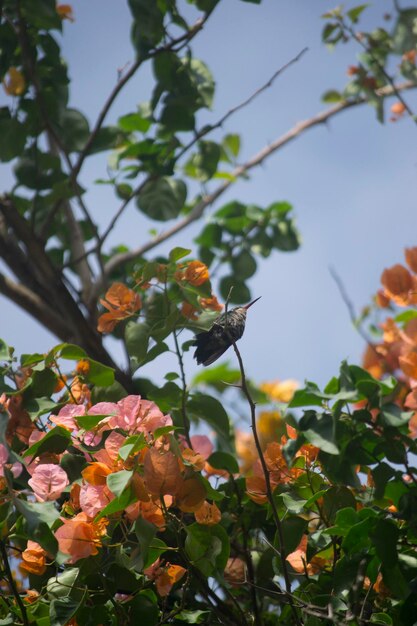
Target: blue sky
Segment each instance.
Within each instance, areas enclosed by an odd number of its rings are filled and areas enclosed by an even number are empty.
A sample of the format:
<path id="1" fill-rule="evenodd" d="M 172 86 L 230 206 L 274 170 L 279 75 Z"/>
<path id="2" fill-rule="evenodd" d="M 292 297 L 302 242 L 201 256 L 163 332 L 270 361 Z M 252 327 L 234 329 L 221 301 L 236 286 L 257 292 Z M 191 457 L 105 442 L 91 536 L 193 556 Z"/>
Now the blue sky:
<path id="1" fill-rule="evenodd" d="M 289 254 L 277 253 L 259 263 L 259 270 L 250 283 L 254 297 L 263 297 L 249 313 L 246 331 L 240 345 L 249 375 L 259 381 L 288 377 L 324 383 L 337 372 L 341 359 L 359 363 L 364 344 L 351 325 L 348 313 L 328 270 L 331 265 L 339 273 L 357 310 L 366 305 L 378 287 L 382 269 L 403 260 L 403 247 L 417 245 L 416 178 L 417 171 L 416 126 L 410 119 L 379 125 L 371 107 L 358 107 L 335 118 L 327 125 L 309 131 L 253 172 L 249 181 L 238 183 L 223 196 L 214 208 L 234 199 L 266 206 L 277 199 L 292 202 L 303 242 L 299 251 Z M 308 45 L 309 51 L 250 106 L 230 119 L 224 131 L 242 134 L 242 162 L 299 122 L 326 108 L 319 98 L 329 88 L 341 89 L 347 81 L 346 70 L 359 52 L 353 44 L 340 46 L 331 54 L 321 42 L 322 14 L 333 6 L 330 0 L 266 0 L 259 6 L 237 0 L 223 0 L 195 43 L 194 54 L 206 62 L 215 76 L 217 89 L 213 111 L 204 114 L 204 121 L 214 121 L 261 86 L 273 73 Z M 129 12 L 123 0 L 73 0 L 75 23 L 64 25 L 63 50 L 72 78 L 71 105 L 81 109 L 93 123 L 103 102 L 117 80 L 117 70 L 135 58 L 129 39 Z M 19 352 L 47 351 L 56 341 L 34 321 L 2 298 L 0 310 L 1 336 Z M 107 121 L 113 122 L 148 98 L 153 81 L 148 70 L 135 76 L 113 106 Z M 110 243 L 126 243 L 134 247 L 147 238 L 142 215 L 131 206 Z M 107 186 L 95 186 L 87 195 L 88 204 L 101 221 L 107 223 L 118 204 Z M 382 15 L 392 9 L 392 1 L 379 0 L 364 13 L 363 28 L 382 23 Z M 88 162 L 81 181 L 90 188 L 92 181 L 105 175 L 107 155 Z M 176 368 L 168 355 L 166 359 L 142 372 L 160 380 L 161 372 Z M 188 246 L 196 229 L 182 233 L 171 245 Z M 0 174 L 6 189 L 10 180 L 8 167 L 1 167 Z M 417 94 L 405 95 L 411 107 L 417 111 Z M 196 370 L 189 353 L 185 362 L 189 375 Z M 0 107 L 5 101 L 4 93 L 0 94 Z M 358 3 L 345 2 L 347 8 Z"/>

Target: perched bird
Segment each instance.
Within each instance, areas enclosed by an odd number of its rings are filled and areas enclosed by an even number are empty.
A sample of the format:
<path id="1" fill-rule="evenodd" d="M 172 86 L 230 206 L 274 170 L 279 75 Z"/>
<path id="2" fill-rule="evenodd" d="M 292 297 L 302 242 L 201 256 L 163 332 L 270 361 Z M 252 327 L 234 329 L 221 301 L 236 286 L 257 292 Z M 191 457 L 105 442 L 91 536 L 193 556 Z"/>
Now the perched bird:
<path id="1" fill-rule="evenodd" d="M 219 358 L 231 345 L 242 337 L 245 327 L 247 310 L 261 297 L 258 297 L 247 305 L 234 308 L 230 311 L 219 316 L 214 322 L 210 330 L 198 333 L 195 338 L 196 349 L 194 355 L 198 363 L 207 366 L 211 364 Z"/>

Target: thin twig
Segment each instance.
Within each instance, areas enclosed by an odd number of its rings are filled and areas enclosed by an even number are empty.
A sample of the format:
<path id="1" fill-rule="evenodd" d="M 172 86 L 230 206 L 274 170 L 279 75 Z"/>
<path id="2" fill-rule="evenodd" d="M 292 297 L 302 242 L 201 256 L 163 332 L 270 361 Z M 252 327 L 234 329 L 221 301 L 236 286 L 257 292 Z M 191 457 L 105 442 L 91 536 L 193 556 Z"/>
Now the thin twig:
<path id="1" fill-rule="evenodd" d="M 0 539 L 0 550 L 3 563 L 7 578 L 17 603 L 20 609 L 24 626 L 29 626 L 29 620 L 27 615 L 26 608 L 23 602 L 18 590 L 11 570 L 10 565 L 8 558 L 7 550 L 4 543 Z"/>
<path id="2" fill-rule="evenodd" d="M 250 408 L 251 418 L 251 426 L 253 433 L 255 444 L 262 468 L 266 484 L 267 498 L 271 508 L 274 521 L 277 529 L 280 545 L 280 550 L 279 552 L 286 591 L 295 620 L 298 626 L 302 625 L 291 596 L 291 583 L 286 558 L 286 552 L 282 525 L 274 499 L 269 470 L 266 463 L 263 453 L 257 430 L 256 419 L 256 406 L 253 400 L 248 386 L 242 358 L 236 343 L 229 333 L 229 338 L 233 346 L 239 365 L 241 376 L 241 389 L 247 400 Z"/>
<path id="3" fill-rule="evenodd" d="M 342 299 L 347 309 L 352 323 L 354 327 L 362 338 L 373 351 L 377 356 L 379 360 L 380 357 L 380 353 L 379 355 L 374 344 L 371 340 L 358 322 L 355 310 L 352 302 L 349 297 L 343 282 L 342 280 L 334 268 L 330 266 L 329 268 L 329 272 L 336 284 Z"/>
<path id="4" fill-rule="evenodd" d="M 271 155 L 295 139 L 309 129 L 323 124 L 336 115 L 350 108 L 367 103 L 365 96 L 355 99 L 343 101 L 316 115 L 304 121 L 297 123 L 293 128 L 264 148 L 244 164 L 236 168 L 232 171 L 230 179 L 224 181 L 212 192 L 204 196 L 187 216 L 165 231 L 161 232 L 153 239 L 132 250 L 114 255 L 105 265 L 105 280 L 116 269 L 122 265 L 140 257 L 183 230 L 202 216 L 205 210 L 217 200 L 236 180 L 244 175 L 253 168 L 260 165 Z M 376 90 L 376 94 L 384 98 L 389 97 L 399 92 L 417 87 L 413 81 L 407 81 L 397 86 L 395 91 L 389 86 Z M 99 294 L 103 287 L 103 284 L 97 283 L 94 291 Z"/>
<path id="5" fill-rule="evenodd" d="M 163 52 L 173 50 L 179 44 L 185 42 L 187 45 L 204 26 L 213 10 L 213 8 L 205 14 L 203 18 L 198 19 L 192 27 L 184 34 L 177 38 L 172 40 L 169 44 L 158 48 L 151 52 L 145 58 L 138 58 L 128 71 L 119 80 L 109 95 L 100 112 L 94 127 L 83 149 L 80 153 L 77 161 L 73 169 L 73 177 L 77 177 L 88 154 L 91 147 L 99 132 L 110 109 L 118 95 L 127 82 L 131 79 L 143 62 L 155 57 Z"/>
<path id="6" fill-rule="evenodd" d="M 393 90 L 396 96 L 415 123 L 417 123 L 417 118 L 397 88 L 393 79 L 386 70 L 384 66 L 374 54 L 371 46 L 368 47 L 364 42 L 357 34 L 354 29 L 350 26 L 341 18 L 340 23 L 343 29 L 349 33 L 352 37 L 372 59 L 375 64 Z"/>
<path id="7" fill-rule="evenodd" d="M 193 139 L 181 149 L 175 159 L 177 161 L 198 141 L 209 133 L 218 128 L 222 127 L 225 122 L 233 115 L 253 102 L 260 94 L 273 85 L 274 81 L 287 69 L 292 65 L 299 61 L 304 54 L 309 50 L 305 47 L 292 59 L 276 71 L 269 80 L 243 101 L 229 110 L 215 123 L 204 127 L 204 129 L 197 133 Z"/>
<path id="8" fill-rule="evenodd" d="M 190 422 L 188 417 L 186 407 L 187 393 L 187 386 L 185 374 L 183 358 L 181 350 L 179 346 L 176 329 L 174 329 L 173 333 L 176 352 L 178 360 L 179 365 L 182 384 L 181 406 L 181 410 L 183 426 L 186 440 L 189 447 L 192 448 L 192 443 L 190 437 Z"/>

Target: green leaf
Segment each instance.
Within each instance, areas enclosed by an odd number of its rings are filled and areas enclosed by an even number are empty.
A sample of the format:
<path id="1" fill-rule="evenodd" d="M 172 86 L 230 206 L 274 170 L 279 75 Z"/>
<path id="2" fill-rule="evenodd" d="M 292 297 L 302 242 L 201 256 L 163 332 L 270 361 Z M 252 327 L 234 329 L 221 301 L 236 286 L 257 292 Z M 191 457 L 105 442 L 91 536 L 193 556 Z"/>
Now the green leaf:
<path id="1" fill-rule="evenodd" d="M 200 393 L 194 393 L 187 403 L 187 413 L 193 418 L 206 421 L 215 431 L 218 437 L 219 445 L 224 451 L 233 452 L 233 445 L 231 437 L 229 418 L 222 404 L 216 399 L 208 395 Z"/>
<path id="2" fill-rule="evenodd" d="M 231 474 L 235 474 L 239 473 L 239 467 L 238 463 L 236 459 L 233 455 L 226 452 L 217 451 L 217 452 L 212 453 L 208 460 L 209 464 L 216 469 L 220 469 L 228 471 Z"/>
<path id="3" fill-rule="evenodd" d="M 93 384 L 101 387 L 105 387 L 110 386 L 114 383 L 115 379 L 114 374 L 114 370 L 110 367 L 102 364 L 92 359 L 88 358 L 89 366 L 89 370 L 85 377 L 87 381 Z"/>
<path id="4" fill-rule="evenodd" d="M 137 501 L 137 497 L 131 485 L 129 485 L 121 494 L 104 507 L 100 513 L 98 513 L 94 519 L 95 522 L 99 521 L 102 517 L 106 517 L 115 513 L 122 511 L 130 505 Z"/>
<path id="5" fill-rule="evenodd" d="M 195 624 L 206 623 L 210 616 L 210 611 L 198 610 L 183 610 L 175 616 L 175 619 L 190 624 Z"/>
<path id="6" fill-rule="evenodd" d="M 248 302 L 251 298 L 251 293 L 249 289 L 244 282 L 240 281 L 233 276 L 226 276 L 221 279 L 220 284 L 220 294 L 225 301 L 229 295 L 231 287 L 233 287 L 229 302 L 232 304 L 240 304 Z"/>
<path id="7" fill-rule="evenodd" d="M 118 124 L 121 129 L 128 132 L 137 131 L 137 132 L 146 133 L 152 125 L 152 120 L 143 116 L 139 113 L 131 113 L 118 118 Z"/>
<path id="8" fill-rule="evenodd" d="M 120 447 L 118 455 L 121 459 L 126 460 L 130 454 L 132 455 L 138 452 L 144 447 L 146 446 L 146 441 L 145 437 L 143 433 L 138 433 L 140 434 L 130 436 L 126 438 L 124 444 Z"/>
<path id="9" fill-rule="evenodd" d="M 60 454 L 66 450 L 72 442 L 71 438 L 71 434 L 67 429 L 60 426 L 55 426 L 41 439 L 28 448 L 23 454 L 24 457 L 30 457 L 34 458 L 46 452 L 52 452 L 50 453 Z"/>
<path id="10" fill-rule="evenodd" d="M 284 492 L 281 495 L 284 504 L 287 509 L 290 513 L 298 514 L 302 512 L 307 502 L 305 499 L 300 498 L 296 495 Z"/>
<path id="11" fill-rule="evenodd" d="M 135 565 L 138 571 L 140 571 L 147 566 L 148 559 L 148 554 L 149 554 L 151 545 L 154 541 L 158 530 L 155 525 L 141 517 L 138 517 L 135 523 L 134 530 L 139 543 L 139 559 L 135 557 Z"/>
<path id="12" fill-rule="evenodd" d="M 58 353 L 61 358 L 69 360 L 77 360 L 85 358 L 87 355 L 84 349 L 78 346 L 73 344 L 64 343 L 57 346 L 51 351 L 54 355 Z"/>
<path id="13" fill-rule="evenodd" d="M 60 113 L 59 126 L 59 136 L 67 152 L 81 151 L 84 147 L 89 137 L 89 126 L 86 117 L 79 111 L 75 109 L 65 109 Z"/>
<path id="14" fill-rule="evenodd" d="M 283 520 L 282 525 L 282 529 L 285 549 L 287 554 L 293 552 L 298 546 L 306 530 L 308 522 L 300 517 L 291 516 Z M 276 533 L 274 542 L 279 550 L 280 546 L 279 535 Z"/>
<path id="15" fill-rule="evenodd" d="M 335 103 L 339 102 L 343 100 L 343 97 L 341 93 L 335 90 L 328 90 L 323 94 L 321 100 L 325 103 Z"/>
<path id="16" fill-rule="evenodd" d="M 217 171 L 218 164 L 220 157 L 220 148 L 218 144 L 212 141 L 200 141 L 198 145 L 199 152 L 191 156 L 191 157 L 184 167 L 184 171 L 186 175 L 201 181 L 205 182 L 211 179 Z"/>
<path id="17" fill-rule="evenodd" d="M 343 486 L 333 486 L 328 489 L 323 497 L 323 513 L 330 524 L 333 523 L 339 510 L 345 508 L 356 508 L 356 501 L 351 490 Z"/>
<path id="18" fill-rule="evenodd" d="M 131 35 L 132 41 L 139 55 L 144 55 L 154 46 L 160 41 L 163 36 L 164 32 L 163 20 L 164 14 L 159 7 L 159 3 L 151 2 L 147 0 L 129 0 L 129 7 L 135 20 L 133 26 Z"/>
<path id="19" fill-rule="evenodd" d="M 75 416 L 75 420 L 80 427 L 88 431 L 94 429 L 101 421 L 110 415 L 98 415 L 94 414 L 90 415 L 86 414 L 88 415 Z"/>
<path id="20" fill-rule="evenodd" d="M 358 19 L 361 14 L 369 5 L 370 4 L 363 4 L 355 7 L 347 11 L 346 14 L 353 23 L 357 23 Z"/>
<path id="21" fill-rule="evenodd" d="M 339 449 L 336 444 L 335 435 L 335 427 L 333 415 L 329 413 L 318 414 L 314 411 L 306 411 L 299 423 L 298 428 L 309 442 L 329 454 L 338 455 L 339 453 Z"/>
<path id="22" fill-rule="evenodd" d="M 126 324 L 125 331 L 125 338 L 126 348 L 129 356 L 137 367 L 141 365 L 145 359 L 147 354 L 150 335 L 150 330 L 148 324 L 130 321 Z"/>
<path id="23" fill-rule="evenodd" d="M 238 157 L 240 150 L 240 136 L 237 134 L 228 134 L 222 139 L 222 144 L 226 152 L 231 154 L 234 157 Z"/>
<path id="24" fill-rule="evenodd" d="M 215 83 L 212 75 L 207 65 L 203 61 L 193 58 L 189 64 L 190 77 L 193 84 L 199 95 L 199 99 L 198 106 L 201 107 L 211 108 L 212 105 L 215 87 Z M 188 66 L 188 61 L 186 61 L 186 62 Z"/>
<path id="25" fill-rule="evenodd" d="M 14 497 L 14 505 L 17 511 L 23 516 L 26 521 L 27 527 L 27 536 L 34 541 L 38 542 L 44 549 L 52 554 L 56 554 L 58 547 L 57 541 L 50 528 L 59 517 L 59 513 L 53 502 L 33 503 L 28 502 Z"/>
<path id="26" fill-rule="evenodd" d="M 413 8 L 410 8 L 399 11 L 398 18 L 394 28 L 392 38 L 394 53 L 399 55 L 411 50 L 417 46 L 417 31 L 416 27 L 417 19 L 417 9 Z"/>
<path id="27" fill-rule="evenodd" d="M 211 526 L 205 526 L 195 523 L 186 527 L 186 531 L 187 535 L 185 543 L 185 551 L 192 564 L 200 570 L 204 576 L 208 577 L 215 572 L 223 572 L 225 568 L 230 551 L 230 544 L 228 536 L 223 527 L 219 525 Z"/>
<path id="28" fill-rule="evenodd" d="M 8 345 L 1 339 L 0 340 L 0 360 L 2 361 L 9 360 L 10 356 L 10 349 Z"/>
<path id="29" fill-rule="evenodd" d="M 382 406 L 379 419 L 386 426 L 399 427 L 407 423 L 413 415 L 413 411 L 404 412 L 398 405 L 392 403 L 388 403 Z"/>
<path id="30" fill-rule="evenodd" d="M 378 556 L 386 567 L 394 567 L 398 561 L 397 544 L 399 537 L 399 529 L 391 520 L 379 519 L 371 534 L 371 538 L 376 550 Z"/>
<path id="31" fill-rule="evenodd" d="M 40 0 L 34 3 L 30 0 L 24 0 L 22 3 L 22 12 L 24 19 L 36 29 L 56 29 L 61 30 L 62 24 L 61 20 L 56 10 L 55 0 Z"/>
<path id="32" fill-rule="evenodd" d="M 179 214 L 185 204 L 187 193 L 187 189 L 185 183 L 181 180 L 168 177 L 162 177 L 155 180 L 148 181 L 144 186 L 136 201 L 137 207 L 145 214 L 152 219 L 158 221 L 165 221 L 175 219 Z"/>
<path id="33" fill-rule="evenodd" d="M 106 480 L 107 486 L 114 495 L 120 496 L 123 492 L 131 480 L 133 474 L 133 470 L 120 470 L 122 471 L 112 473 L 108 475 Z"/>
<path id="34" fill-rule="evenodd" d="M 343 537 L 347 535 L 351 528 L 353 526 L 359 522 L 358 517 L 355 509 L 351 507 L 347 507 L 339 510 L 336 513 L 336 518 L 333 526 L 323 531 L 324 533 L 332 535 L 339 535 Z"/>
<path id="35" fill-rule="evenodd" d="M 50 602 L 50 626 L 66 626 L 82 605 L 84 601 L 84 597 L 80 600 L 74 599 L 68 596 L 60 599 L 55 599 Z"/>
<path id="36" fill-rule="evenodd" d="M 370 623 L 375 624 L 377 624 L 381 626 L 393 626 L 393 621 L 391 617 L 386 613 L 373 613 L 370 617 Z"/>
<path id="37" fill-rule="evenodd" d="M 11 117 L 8 110 L 6 107 L 0 109 L 0 134 L 1 138 L 0 147 L 0 161 L 7 162 L 21 155 L 26 142 L 26 133 L 24 125 L 17 120 Z"/>
<path id="38" fill-rule="evenodd" d="M 171 263 L 175 263 L 182 258 L 183 258 L 191 254 L 191 249 L 187 249 L 180 247 L 176 247 L 170 251 L 169 256 L 169 260 Z"/>
<path id="39" fill-rule="evenodd" d="M 235 276 L 239 281 L 244 281 L 253 276 L 257 269 L 257 264 L 255 258 L 246 250 L 242 250 L 238 255 L 232 257 L 231 264 Z"/>
<path id="40" fill-rule="evenodd" d="M 47 583 L 47 593 L 50 600 L 66 597 L 70 594 L 80 572 L 79 568 L 75 567 L 72 567 L 50 578 Z"/>
<path id="41" fill-rule="evenodd" d="M 192 386 L 196 386 L 202 384 L 210 385 L 218 389 L 224 389 L 225 384 L 233 384 L 240 381 L 240 370 L 231 368 L 229 363 L 226 362 L 219 365 L 202 370 L 195 375 L 192 381 Z"/>

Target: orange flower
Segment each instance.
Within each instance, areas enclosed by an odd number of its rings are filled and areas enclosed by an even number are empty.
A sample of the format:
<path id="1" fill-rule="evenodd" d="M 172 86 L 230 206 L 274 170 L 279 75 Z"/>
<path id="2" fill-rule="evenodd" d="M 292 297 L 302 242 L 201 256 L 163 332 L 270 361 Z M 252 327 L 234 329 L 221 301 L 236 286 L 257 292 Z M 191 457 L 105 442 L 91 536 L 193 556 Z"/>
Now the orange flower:
<path id="1" fill-rule="evenodd" d="M 197 523 L 204 525 L 211 526 L 218 524 L 221 520 L 221 513 L 216 504 L 215 503 L 211 504 L 209 502 L 205 501 L 194 513 L 195 518 Z"/>
<path id="2" fill-rule="evenodd" d="M 35 603 L 38 599 L 40 596 L 39 592 L 33 589 L 29 589 L 26 591 L 26 595 L 23 599 L 26 603 L 31 604 Z"/>
<path id="3" fill-rule="evenodd" d="M 407 264 L 414 273 L 417 273 L 417 247 L 412 247 L 414 248 L 406 248 L 405 251 L 405 259 Z"/>
<path id="4" fill-rule="evenodd" d="M 93 462 L 88 465 L 81 473 L 85 481 L 92 485 L 106 485 L 106 479 L 109 474 L 112 473 L 111 469 L 105 464 L 101 462 Z"/>
<path id="5" fill-rule="evenodd" d="M 348 76 L 353 76 L 359 73 L 360 73 L 360 67 L 351 65 L 350 67 L 349 65 L 346 72 Z"/>
<path id="6" fill-rule="evenodd" d="M 183 481 L 182 482 L 177 490 L 175 498 L 177 504 L 181 511 L 186 512 L 195 512 L 201 507 L 206 497 L 206 490 L 201 481 L 197 478 L 190 478 Z"/>
<path id="7" fill-rule="evenodd" d="M 144 570 L 145 575 L 151 580 L 155 580 L 156 587 L 158 592 L 161 597 L 166 597 L 170 592 L 174 584 L 180 580 L 183 577 L 187 570 L 181 566 L 168 563 L 164 565 L 160 565 L 160 559 L 158 558 L 151 566 Z"/>
<path id="8" fill-rule="evenodd" d="M 71 5 L 67 4 L 61 4 L 56 6 L 56 10 L 61 20 L 65 20 L 66 19 L 72 22 L 75 22 L 74 18 L 73 9 Z"/>
<path id="9" fill-rule="evenodd" d="M 28 572 L 32 574 L 38 575 L 42 575 L 46 570 L 46 553 L 44 549 L 36 542 L 28 540 L 26 549 L 22 552 L 22 560 L 21 567 Z"/>
<path id="10" fill-rule="evenodd" d="M 286 558 L 296 572 L 301 573 L 315 574 L 321 572 L 324 568 L 328 561 L 320 556 L 314 556 L 309 563 L 306 556 L 307 547 L 307 535 L 303 535 L 300 543 L 296 550 L 289 554 Z"/>
<path id="11" fill-rule="evenodd" d="M 62 390 L 65 386 L 65 385 L 67 378 L 65 375 L 62 375 L 58 376 L 54 390 L 54 393 L 57 393 Z"/>
<path id="12" fill-rule="evenodd" d="M 413 288 L 413 281 L 410 273 L 404 266 L 397 264 L 392 267 L 385 269 L 381 277 L 381 282 L 384 287 L 387 296 L 394 300 L 394 302 L 400 306 L 405 306 L 410 303 L 410 292 Z"/>
<path id="13" fill-rule="evenodd" d="M 415 49 L 411 49 L 403 54 L 402 56 L 402 60 L 405 61 L 415 64 L 417 55 L 417 50 Z"/>
<path id="14" fill-rule="evenodd" d="M 405 105 L 401 102 L 398 101 L 391 105 L 391 111 L 394 115 L 398 116 L 402 116 L 405 113 L 406 109 Z"/>
<path id="15" fill-rule="evenodd" d="M 293 396 L 295 391 L 299 386 L 298 382 L 292 379 L 288 379 L 283 381 L 278 381 L 268 382 L 261 384 L 260 389 L 265 393 L 273 400 L 286 403 L 290 402 Z"/>
<path id="16" fill-rule="evenodd" d="M 188 265 L 185 271 L 184 276 L 185 280 L 189 282 L 192 285 L 196 286 L 200 286 L 208 280 L 209 280 L 209 273 L 208 269 L 206 265 L 200 261 L 191 261 Z"/>
<path id="17" fill-rule="evenodd" d="M 197 314 L 197 310 L 188 302 L 183 302 L 181 309 L 181 314 L 186 318 L 192 320 L 196 320 L 198 316 Z"/>
<path id="18" fill-rule="evenodd" d="M 227 582 L 233 586 L 237 586 L 246 582 L 246 566 L 245 562 L 241 559 L 237 557 L 233 557 L 228 559 L 224 572 L 224 577 Z"/>
<path id="19" fill-rule="evenodd" d="M 76 366 L 76 370 L 77 374 L 84 376 L 88 374 L 90 370 L 90 363 L 88 359 L 83 359 L 79 360 Z"/>
<path id="20" fill-rule="evenodd" d="M 375 301 L 378 307 L 382 308 L 386 308 L 389 306 L 390 302 L 390 298 L 385 294 L 383 290 L 378 290 L 375 297 Z"/>
<path id="21" fill-rule="evenodd" d="M 101 304 L 109 311 L 101 315 L 98 320 L 98 331 L 104 333 L 108 333 L 112 331 L 118 322 L 135 314 L 142 306 L 140 296 L 131 289 L 121 283 L 113 283 L 105 295 L 105 299 L 100 300 Z"/>
<path id="22" fill-rule="evenodd" d="M 202 308 L 207 309 L 214 311 L 222 311 L 223 307 L 223 305 L 222 304 L 218 302 L 217 296 L 213 296 L 209 298 L 202 298 L 200 299 L 200 303 Z"/>
<path id="23" fill-rule="evenodd" d="M 187 462 L 187 464 L 192 465 L 196 470 L 200 471 L 204 468 L 205 464 L 205 460 L 203 456 L 199 453 L 189 448 L 185 448 L 182 453 L 183 460 Z"/>
<path id="24" fill-rule="evenodd" d="M 23 94 L 25 90 L 26 86 L 25 79 L 21 71 L 14 67 L 10 67 L 6 76 L 3 82 L 4 89 L 7 94 L 13 96 L 18 96 Z"/>
<path id="25" fill-rule="evenodd" d="M 83 512 L 70 519 L 63 519 L 64 524 L 55 531 L 55 536 L 58 542 L 59 550 L 65 554 L 70 555 L 70 563 L 74 563 L 78 560 L 98 553 L 98 549 L 101 545 L 101 536 L 104 535 L 108 521 L 104 517 L 96 524 L 89 521 L 87 515 Z"/>
<path id="26" fill-rule="evenodd" d="M 399 357 L 399 364 L 401 369 L 406 375 L 415 380 L 417 380 L 417 352 L 411 351 L 405 355 Z"/>

